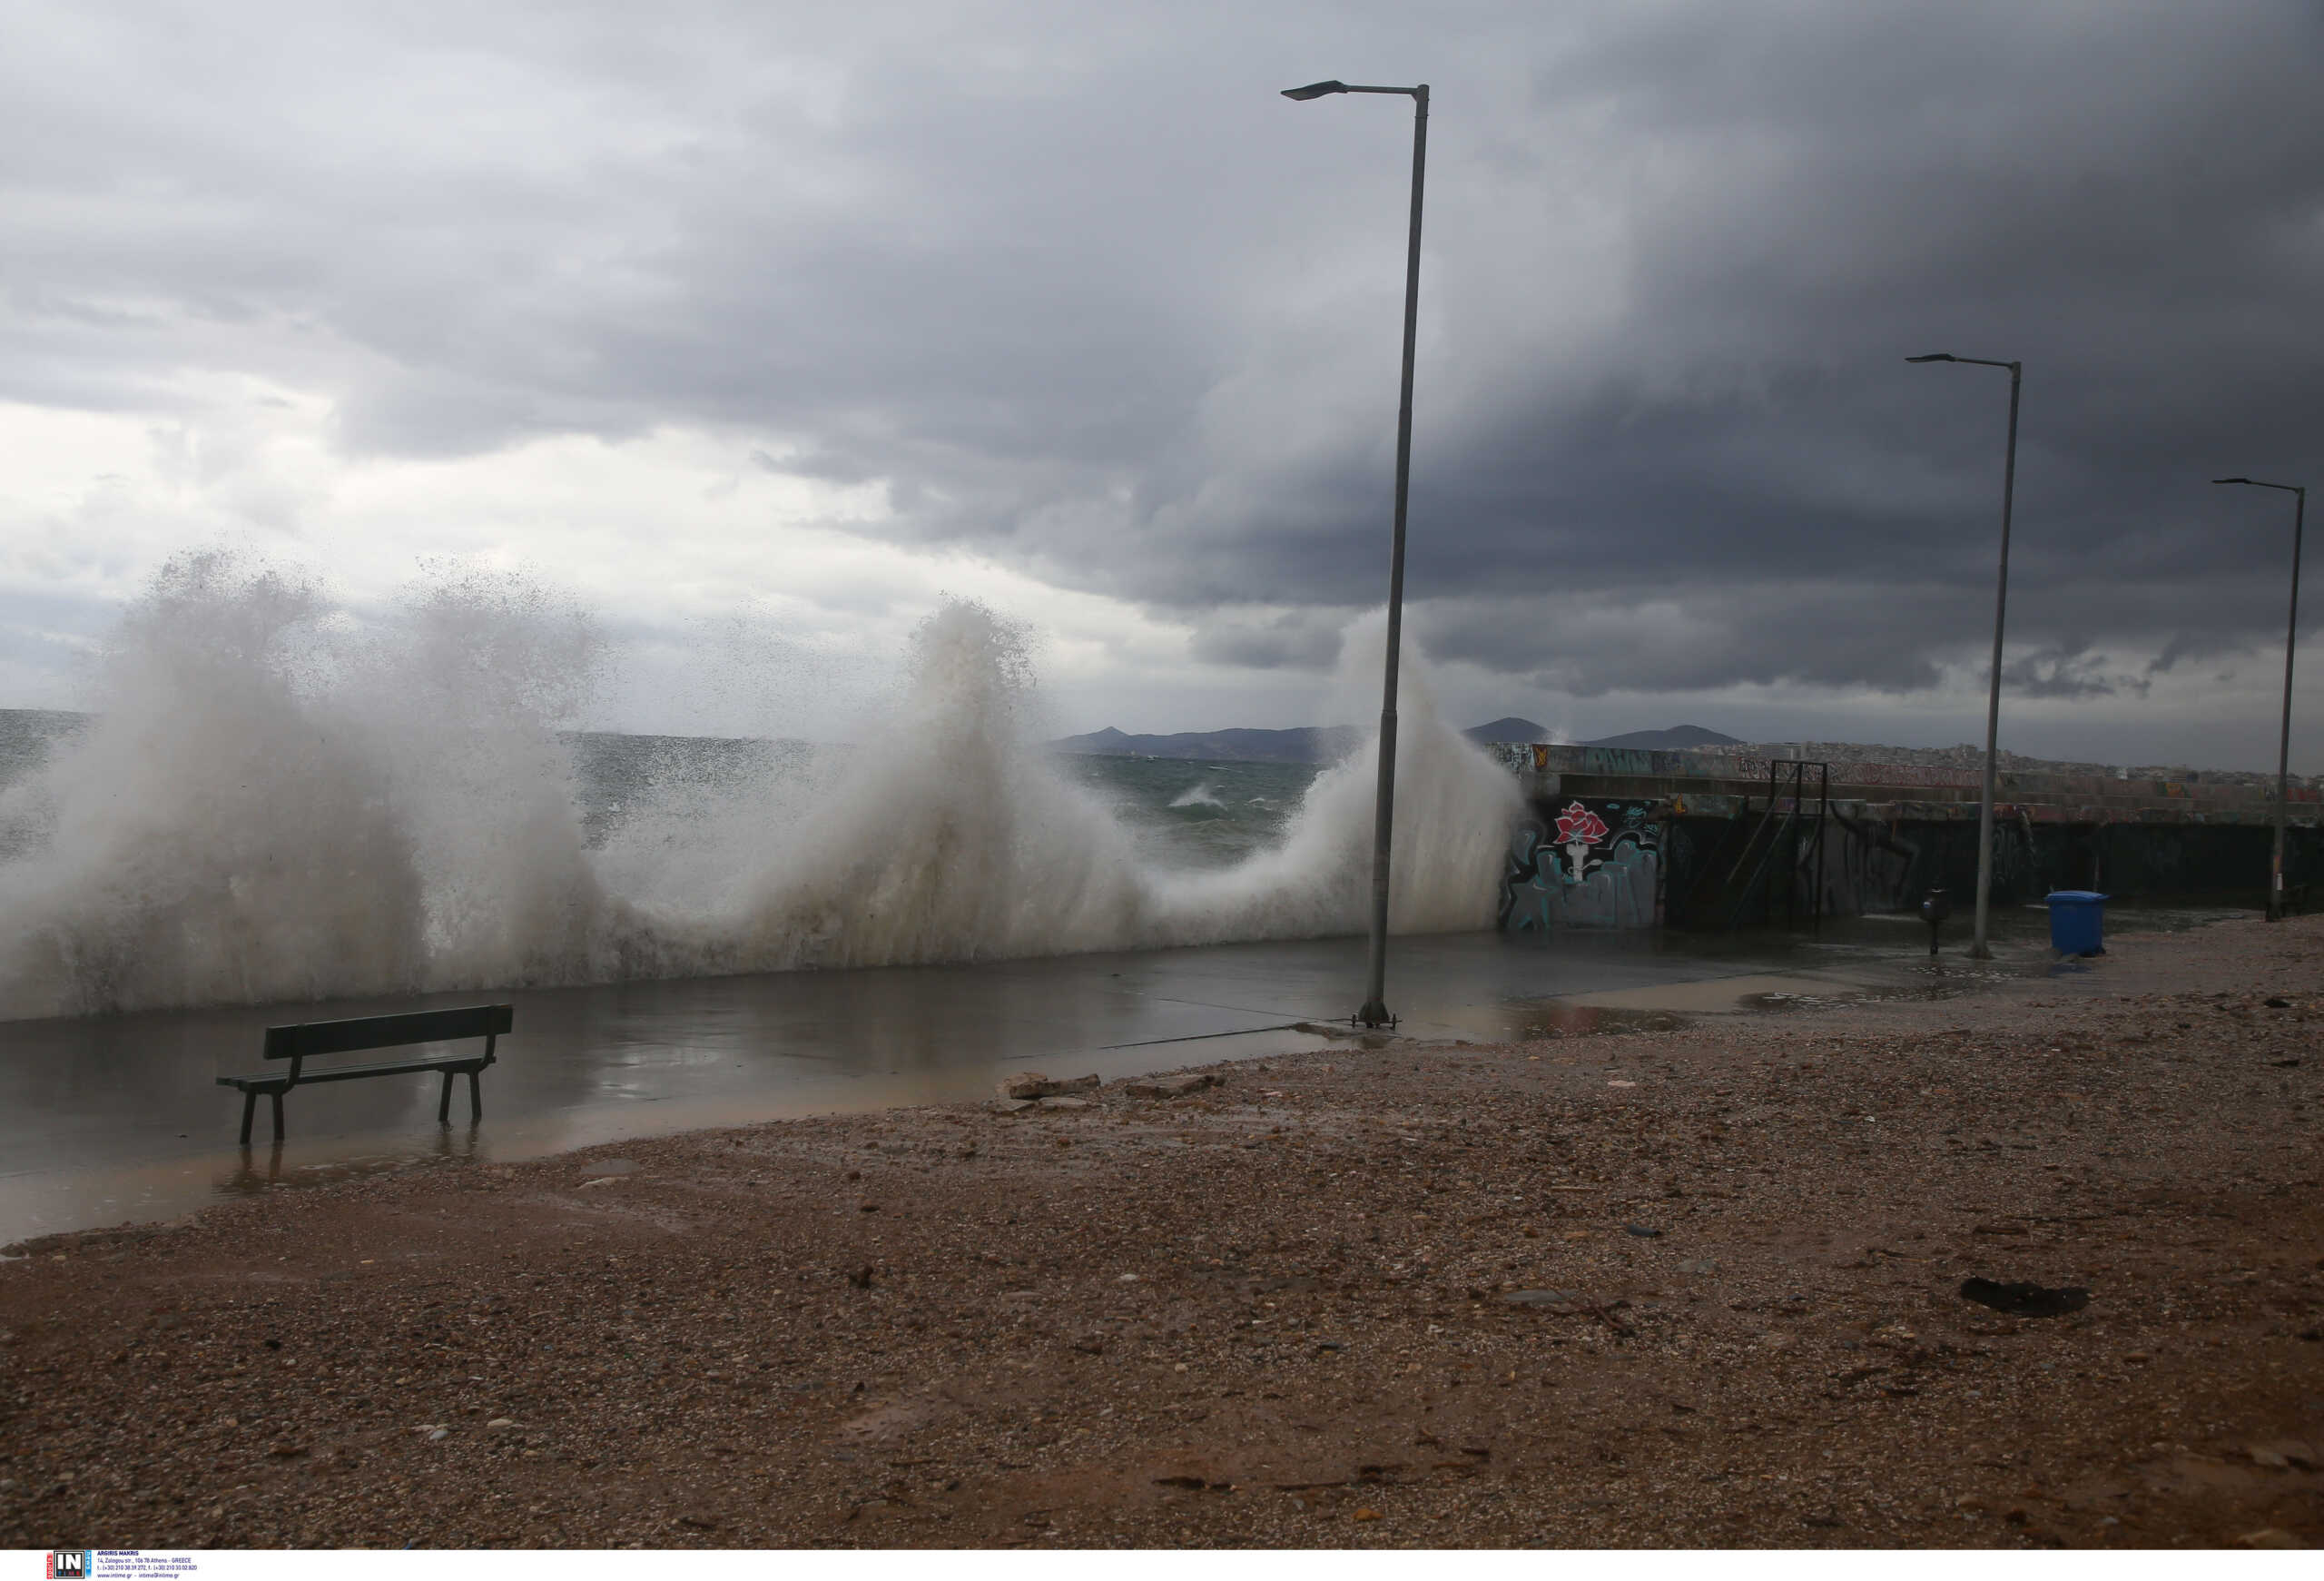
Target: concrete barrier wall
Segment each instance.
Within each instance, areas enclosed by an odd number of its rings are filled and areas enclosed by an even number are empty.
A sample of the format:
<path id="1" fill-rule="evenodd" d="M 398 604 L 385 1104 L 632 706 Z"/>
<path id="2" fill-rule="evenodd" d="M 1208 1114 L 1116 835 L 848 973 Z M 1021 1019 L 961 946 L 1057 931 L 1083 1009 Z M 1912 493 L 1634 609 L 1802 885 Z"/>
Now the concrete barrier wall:
<path id="1" fill-rule="evenodd" d="M 1520 746 L 1496 749 L 1525 790 L 1530 813 L 1513 830 L 1499 899 L 1504 929 L 1724 927 L 1739 913 L 1745 923 L 1813 913 L 1816 847 L 1802 836 L 1795 869 L 1792 843 L 1762 865 L 1748 845 L 1769 806 L 1766 783 L 1728 778 L 1738 760 L 1718 755 Z M 2262 904 L 2270 866 L 2275 804 L 2245 786 L 2051 776 L 2004 776 L 1995 810 L 1994 878 L 1995 904 L 2024 904 L 2057 888 L 2090 888 L 2118 895 L 2212 893 Z M 1821 840 L 1821 887 L 1826 915 L 1911 909 L 1930 887 L 1945 887 L 1962 906 L 1974 894 L 1980 780 L 1965 770 L 1851 765 L 1846 795 L 1837 779 Z M 2317 807 L 2294 786 L 2285 881 L 2294 894 L 2311 885 L 2324 904 L 2324 841 Z M 1868 783 L 1873 773 L 1894 776 L 1887 786 Z"/>

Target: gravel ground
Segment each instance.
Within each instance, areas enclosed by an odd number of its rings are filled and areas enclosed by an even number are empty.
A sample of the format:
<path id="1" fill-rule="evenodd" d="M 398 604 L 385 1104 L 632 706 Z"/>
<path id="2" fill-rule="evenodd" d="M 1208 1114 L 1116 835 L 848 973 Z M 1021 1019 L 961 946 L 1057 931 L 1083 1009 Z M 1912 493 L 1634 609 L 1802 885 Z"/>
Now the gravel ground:
<path id="1" fill-rule="evenodd" d="M 1224 1084 L 1174 1100 L 1101 1089 L 1087 1108 L 934 1108 L 694 1134 L 507 1167 L 451 1162 L 235 1202 L 169 1226 L 44 1240 L 0 1268 L 0 1542 L 137 1546 L 2309 1546 L 2324 1538 L 2324 1245 L 2317 1101 L 2324 918 L 2112 940 L 2109 957 L 2050 976 L 1973 978 L 1975 991 L 1695 1017 L 1673 1028 L 1493 1046 L 1387 1041 L 1210 1069 Z M 2009 1317 L 1961 1298 L 1967 1277 L 2087 1288 L 2086 1308 L 2052 1318 Z"/>

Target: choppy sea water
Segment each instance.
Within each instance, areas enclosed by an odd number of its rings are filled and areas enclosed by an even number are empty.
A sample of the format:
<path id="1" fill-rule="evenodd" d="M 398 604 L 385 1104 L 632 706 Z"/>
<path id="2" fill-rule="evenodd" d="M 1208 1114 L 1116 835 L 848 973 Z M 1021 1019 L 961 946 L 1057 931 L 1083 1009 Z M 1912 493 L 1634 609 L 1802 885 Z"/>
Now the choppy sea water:
<path id="1" fill-rule="evenodd" d="M 1059 759 L 1069 777 L 1107 800 L 1118 820 L 1135 834 L 1155 861 L 1189 866 L 1228 866 L 1282 842 L 1290 819 L 1319 772 L 1314 766 L 1275 763 L 1210 763 L 1120 756 L 1073 756 Z"/>

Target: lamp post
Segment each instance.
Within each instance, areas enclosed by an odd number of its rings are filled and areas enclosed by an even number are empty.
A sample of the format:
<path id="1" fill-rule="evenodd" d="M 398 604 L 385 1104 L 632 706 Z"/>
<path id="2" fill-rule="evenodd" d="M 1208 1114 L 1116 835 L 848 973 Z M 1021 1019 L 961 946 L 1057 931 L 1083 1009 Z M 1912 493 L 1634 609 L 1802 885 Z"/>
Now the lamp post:
<path id="1" fill-rule="evenodd" d="M 2299 583 L 2304 521 L 2305 487 L 2235 477 L 2214 479 L 2214 483 L 2258 487 L 2292 492 L 2295 496 L 2295 525 L 2280 747 L 2279 766 L 2270 881 L 2265 914 L 2270 923 L 2282 920 L 2289 796 L 2288 775 L 2289 740 L 2291 713 L 2294 650 L 2296 644 Z"/>
<path id="2" fill-rule="evenodd" d="M 1985 760 L 1980 817 L 1980 845 L 1976 882 L 1974 939 L 1969 954 L 1972 959 L 1989 960 L 1988 926 L 1993 856 L 1994 810 L 1997 774 L 1997 724 L 2001 681 L 2009 553 L 2014 499 L 2014 480 L 2023 363 L 1962 357 L 1941 353 L 1905 359 L 1909 363 L 1950 362 L 2005 368 L 2010 373 L 2010 397 L 1994 625 L 1990 674 Z"/>
<path id="3" fill-rule="evenodd" d="M 1393 513 L 1383 700 L 1379 738 L 1367 997 L 1353 1020 L 1371 1028 L 1395 1023 L 1384 1003 L 1396 743 L 1396 707 L 1405 548 L 1423 182 L 1430 90 L 1426 84 L 1408 87 L 1351 85 L 1334 80 L 1283 91 L 1285 97 L 1303 102 L 1337 94 L 1399 94 L 1413 98 L 1415 111 Z"/>

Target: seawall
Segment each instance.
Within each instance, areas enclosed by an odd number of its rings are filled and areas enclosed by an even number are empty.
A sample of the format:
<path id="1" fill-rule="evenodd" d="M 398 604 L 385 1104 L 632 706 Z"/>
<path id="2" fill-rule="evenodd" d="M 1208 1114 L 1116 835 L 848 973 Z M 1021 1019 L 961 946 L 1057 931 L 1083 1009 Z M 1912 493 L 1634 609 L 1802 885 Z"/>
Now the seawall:
<path id="1" fill-rule="evenodd" d="M 1974 893 L 1982 774 L 1974 769 L 1839 762 L 1826 768 L 1724 753 L 1505 745 L 1487 748 L 1518 778 L 1531 814 L 1513 830 L 1500 907 L 1503 928 L 1712 926 L 1814 914 L 1850 914 L 1909 908 L 1934 886 L 1964 902 Z M 1993 890 L 1997 903 L 2020 903 L 2058 888 L 2096 889 L 2115 895 L 2247 891 L 2255 905 L 2266 895 L 2276 810 L 2272 786 L 2192 775 L 2181 781 L 2004 772 L 1996 781 Z M 2324 797 L 2310 779 L 2291 786 L 2285 884 L 2295 906 L 2324 878 Z"/>

